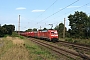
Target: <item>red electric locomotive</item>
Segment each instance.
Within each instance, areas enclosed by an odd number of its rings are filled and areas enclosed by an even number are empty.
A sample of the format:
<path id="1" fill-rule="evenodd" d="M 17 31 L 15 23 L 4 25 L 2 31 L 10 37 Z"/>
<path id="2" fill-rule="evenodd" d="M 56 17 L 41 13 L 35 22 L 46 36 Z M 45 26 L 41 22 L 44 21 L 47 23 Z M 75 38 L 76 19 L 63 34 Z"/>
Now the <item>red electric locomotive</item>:
<path id="1" fill-rule="evenodd" d="M 57 41 L 58 39 L 58 35 L 57 30 L 42 30 L 44 31 L 40 31 L 39 36 L 41 38 L 46 39 L 52 41 Z"/>
<path id="2" fill-rule="evenodd" d="M 53 41 L 58 41 L 58 35 L 57 30 L 38 30 L 40 31 L 31 32 L 27 32 L 21 33 L 21 35 L 29 37 L 33 37 L 43 39 L 51 41 L 55 42 Z"/>

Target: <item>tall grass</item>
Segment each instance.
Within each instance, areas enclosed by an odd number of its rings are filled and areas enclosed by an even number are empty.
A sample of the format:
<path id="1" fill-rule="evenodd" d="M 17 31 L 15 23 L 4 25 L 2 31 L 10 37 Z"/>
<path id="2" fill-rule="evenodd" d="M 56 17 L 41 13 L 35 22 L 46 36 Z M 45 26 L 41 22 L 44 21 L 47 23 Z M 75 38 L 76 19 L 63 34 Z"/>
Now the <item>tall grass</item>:
<path id="1" fill-rule="evenodd" d="M 5 54 L 6 53 L 8 49 L 10 49 L 13 45 L 12 41 L 5 39 L 7 38 L 2 38 L 2 42 L 3 40 L 2 44 L 1 42 L 2 46 L 0 46 L 0 57 L 4 55 L 2 54 Z"/>

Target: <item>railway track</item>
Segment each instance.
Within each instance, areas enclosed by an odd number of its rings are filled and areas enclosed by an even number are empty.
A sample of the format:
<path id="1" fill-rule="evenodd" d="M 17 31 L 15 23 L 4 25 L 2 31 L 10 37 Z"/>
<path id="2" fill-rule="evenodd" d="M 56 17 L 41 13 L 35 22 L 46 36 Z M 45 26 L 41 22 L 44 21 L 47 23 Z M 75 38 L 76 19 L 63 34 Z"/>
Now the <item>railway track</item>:
<path id="1" fill-rule="evenodd" d="M 45 47 L 55 52 L 56 54 L 61 55 L 61 54 L 67 57 L 71 58 L 75 60 L 77 60 L 77 57 L 81 57 L 80 58 L 79 60 L 86 60 L 84 59 L 89 60 L 90 60 L 90 56 L 89 56 L 85 54 L 84 55 L 77 52 L 75 52 L 61 48 L 59 46 L 55 46 L 55 45 L 44 42 L 41 41 L 37 39 L 32 38 L 34 39 L 30 39 L 31 41 L 35 43 Z"/>
<path id="2" fill-rule="evenodd" d="M 57 41 L 57 44 L 61 44 L 65 46 L 72 46 L 72 48 L 78 52 L 80 51 L 78 50 L 82 50 L 85 51 L 90 52 L 90 46 L 88 45 L 79 44 L 71 43 L 63 41 L 59 41 L 58 43 Z"/>

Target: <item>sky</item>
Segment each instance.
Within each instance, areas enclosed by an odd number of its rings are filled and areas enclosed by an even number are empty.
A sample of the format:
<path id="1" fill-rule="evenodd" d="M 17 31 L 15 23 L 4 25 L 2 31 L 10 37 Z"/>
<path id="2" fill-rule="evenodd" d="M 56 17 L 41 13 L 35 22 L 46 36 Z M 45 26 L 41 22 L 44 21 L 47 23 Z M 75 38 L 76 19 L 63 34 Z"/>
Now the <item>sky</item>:
<path id="1" fill-rule="evenodd" d="M 64 17 L 65 19 L 65 25 L 68 30 L 70 28 L 69 24 L 68 17 L 70 14 L 74 14 L 76 10 L 77 11 L 81 11 L 85 12 L 89 17 L 90 13 L 90 0 L 0 0 L 0 24 L 2 25 L 6 24 L 8 25 L 10 24 L 15 25 L 15 30 L 18 30 L 19 18 L 19 14 L 20 16 L 20 30 L 22 31 L 26 30 L 30 28 L 31 29 L 35 28 L 40 29 L 40 25 L 42 30 L 44 28 L 48 28 L 48 29 L 52 27 L 48 24 L 53 24 L 53 28 L 61 23 L 64 23 Z"/>

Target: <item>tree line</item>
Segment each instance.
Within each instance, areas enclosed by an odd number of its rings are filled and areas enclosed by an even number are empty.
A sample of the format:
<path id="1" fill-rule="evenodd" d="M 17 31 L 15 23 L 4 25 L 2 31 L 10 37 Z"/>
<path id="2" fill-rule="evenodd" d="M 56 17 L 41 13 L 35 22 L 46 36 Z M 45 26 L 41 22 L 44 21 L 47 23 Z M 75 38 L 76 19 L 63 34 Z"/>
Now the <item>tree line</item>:
<path id="1" fill-rule="evenodd" d="M 68 17 L 70 29 L 68 31 L 66 27 L 65 28 L 65 32 L 66 32 L 65 36 L 67 37 L 78 38 L 90 38 L 90 16 L 89 16 L 85 13 L 81 11 L 79 11 L 81 12 L 77 11 L 73 14 L 70 14 Z M 58 30 L 59 37 L 63 37 L 64 24 L 62 23 L 61 23 L 54 28 L 57 30 Z"/>
<path id="2" fill-rule="evenodd" d="M 6 25 L 6 24 L 2 26 L 0 24 L 0 37 L 2 37 L 6 35 L 12 35 L 12 33 L 15 29 L 15 26 L 13 25 Z"/>

